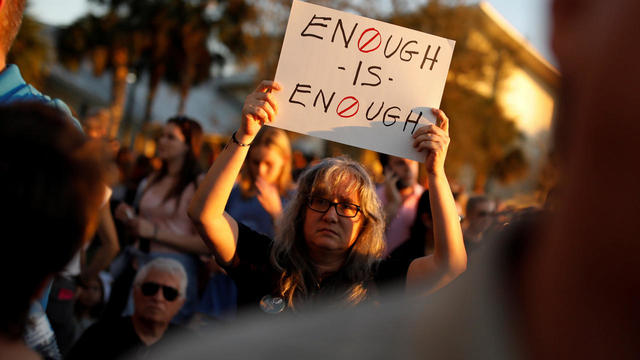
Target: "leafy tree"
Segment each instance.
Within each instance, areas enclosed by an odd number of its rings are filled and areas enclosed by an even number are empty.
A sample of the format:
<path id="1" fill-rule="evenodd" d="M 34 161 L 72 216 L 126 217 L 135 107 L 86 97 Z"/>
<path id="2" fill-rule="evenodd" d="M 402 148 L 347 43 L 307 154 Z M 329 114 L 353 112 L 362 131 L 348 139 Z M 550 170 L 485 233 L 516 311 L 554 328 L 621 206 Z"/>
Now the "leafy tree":
<path id="1" fill-rule="evenodd" d="M 132 34 L 128 24 L 121 21 L 117 12 L 112 9 L 106 15 L 99 17 L 92 15 L 85 16 L 69 26 L 63 29 L 59 35 L 57 46 L 60 60 L 66 66 L 72 69 L 76 69 L 84 58 L 89 57 L 92 61 L 94 75 L 98 76 L 111 69 L 112 78 L 111 99 L 110 111 L 111 115 L 111 122 L 108 133 L 112 136 L 116 136 L 122 116 L 125 101 L 126 83 L 126 78 L 129 72 L 131 54 L 136 52 L 134 48 L 137 36 Z"/>
<path id="2" fill-rule="evenodd" d="M 481 34 L 487 35 L 491 33 L 489 20 L 478 11 L 476 7 L 464 5 L 461 1 L 433 0 L 412 12 L 397 12 L 388 19 L 392 23 L 456 40 L 456 45 L 441 106 L 453 120 L 450 131 L 453 139 L 447 162 L 447 172 L 455 177 L 464 164 L 471 165 L 475 171 L 474 191 L 483 192 L 488 179 L 495 178 L 506 183 L 516 180 L 526 173 L 527 163 L 518 141 L 522 136 L 513 121 L 505 115 L 496 98 L 515 61 L 511 49 L 492 36 L 483 36 L 484 41 L 479 41 L 476 35 Z"/>

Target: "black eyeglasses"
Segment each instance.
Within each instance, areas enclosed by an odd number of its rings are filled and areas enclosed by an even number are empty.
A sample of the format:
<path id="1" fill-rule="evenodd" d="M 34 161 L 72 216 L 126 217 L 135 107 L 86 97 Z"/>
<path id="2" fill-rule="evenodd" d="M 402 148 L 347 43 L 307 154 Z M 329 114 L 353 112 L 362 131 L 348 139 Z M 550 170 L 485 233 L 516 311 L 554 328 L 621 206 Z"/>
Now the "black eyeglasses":
<path id="1" fill-rule="evenodd" d="M 172 287 L 163 285 L 153 282 L 146 282 L 140 285 L 142 294 L 145 296 L 152 296 L 156 294 L 161 287 L 162 289 L 162 293 L 165 299 L 170 302 L 175 301 L 179 294 L 179 291 Z"/>
<path id="2" fill-rule="evenodd" d="M 326 213 L 331 207 L 335 207 L 336 211 L 339 216 L 348 218 L 352 218 L 358 215 L 361 210 L 360 206 L 351 203 L 345 202 L 332 202 L 326 199 L 319 197 L 312 196 L 308 198 L 308 206 L 311 210 L 322 213 Z"/>

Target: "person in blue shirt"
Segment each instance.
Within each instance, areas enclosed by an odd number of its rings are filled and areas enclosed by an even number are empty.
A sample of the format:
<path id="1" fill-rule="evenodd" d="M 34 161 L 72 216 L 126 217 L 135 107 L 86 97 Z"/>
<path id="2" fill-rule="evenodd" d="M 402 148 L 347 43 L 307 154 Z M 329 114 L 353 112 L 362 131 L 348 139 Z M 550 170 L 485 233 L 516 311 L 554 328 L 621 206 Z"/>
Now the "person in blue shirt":
<path id="1" fill-rule="evenodd" d="M 0 104 L 7 104 L 16 102 L 33 101 L 41 102 L 54 107 L 66 114 L 73 120 L 75 126 L 81 129 L 79 122 L 73 116 L 68 106 L 60 100 L 51 98 L 43 94 L 32 86 L 25 82 L 17 65 L 6 63 L 8 54 L 20 28 L 26 0 L 0 0 Z"/>
<path id="2" fill-rule="evenodd" d="M 291 192 L 292 187 L 291 164 L 291 148 L 287 134 L 282 130 L 270 127 L 265 127 L 260 131 L 247 155 L 247 161 L 241 171 L 239 183 L 233 188 L 225 210 L 236 219 L 256 231 L 272 237 L 275 235 L 274 224 L 282 212 L 283 207 Z"/>
<path id="3" fill-rule="evenodd" d="M 82 128 L 78 120 L 74 118 L 70 109 L 62 100 L 55 99 L 43 94 L 24 80 L 17 65 L 7 63 L 7 56 L 20 28 L 25 7 L 26 0 L 0 0 L 0 105 L 14 104 L 27 102 L 32 103 L 36 102 L 55 108 L 82 133 Z M 29 315 L 31 325 L 27 330 L 26 339 L 29 346 L 40 351 L 45 357 L 57 359 L 61 357 L 49 320 L 45 314 L 47 309 L 51 286 L 50 281 L 39 300 L 33 302 Z M 106 265 L 115 256 L 119 249 L 112 218 L 108 206 L 103 206 L 100 216 L 99 233 L 104 234 L 99 237 L 102 242 L 99 252 L 100 256 L 94 258 L 101 258 Z M 67 306 L 72 306 L 72 301 L 66 301 Z"/>

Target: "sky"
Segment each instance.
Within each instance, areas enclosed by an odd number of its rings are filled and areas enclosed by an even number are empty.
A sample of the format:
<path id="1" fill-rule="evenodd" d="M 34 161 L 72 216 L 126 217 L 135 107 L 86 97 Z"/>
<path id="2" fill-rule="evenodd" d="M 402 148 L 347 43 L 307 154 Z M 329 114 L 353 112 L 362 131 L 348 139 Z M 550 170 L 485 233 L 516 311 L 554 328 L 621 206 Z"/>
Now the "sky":
<path id="1" fill-rule="evenodd" d="M 489 0 L 488 2 L 517 30 L 548 60 L 553 62 L 548 40 L 549 16 L 548 6 L 549 0 Z M 28 12 L 41 21 L 50 24 L 60 25 L 70 23 L 77 18 L 85 14 L 88 10 L 87 0 L 28 0 Z"/>

